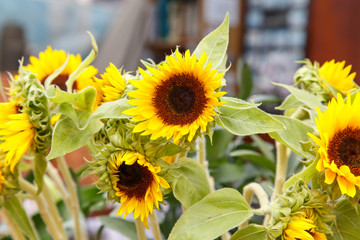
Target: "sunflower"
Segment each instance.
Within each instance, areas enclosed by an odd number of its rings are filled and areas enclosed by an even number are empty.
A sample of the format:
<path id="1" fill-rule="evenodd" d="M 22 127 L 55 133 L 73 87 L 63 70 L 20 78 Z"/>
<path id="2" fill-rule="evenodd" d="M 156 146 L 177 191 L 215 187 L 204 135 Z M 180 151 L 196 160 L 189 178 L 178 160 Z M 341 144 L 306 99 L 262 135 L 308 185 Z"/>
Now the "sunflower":
<path id="1" fill-rule="evenodd" d="M 154 204 L 159 210 L 159 204 L 163 199 L 160 187 L 169 188 L 169 184 L 164 179 L 156 174 L 160 171 L 160 167 L 156 167 L 154 166 L 146 160 L 145 156 L 139 153 L 130 151 L 125 151 L 114 154 L 108 164 L 112 186 L 115 192 L 115 195 L 120 198 L 121 205 L 116 215 L 121 215 L 124 213 L 125 218 L 129 213 L 134 212 L 134 216 L 135 220 L 138 216 L 148 229 L 148 223 L 147 218 L 149 214 L 153 212 Z"/>
<path id="2" fill-rule="evenodd" d="M 101 79 L 94 77 L 94 79 L 98 87 L 96 87 L 97 91 L 98 91 L 97 95 L 96 102 L 98 106 L 106 102 L 111 102 L 120 99 L 123 94 L 125 90 L 126 83 L 125 79 L 120 72 L 116 67 L 114 64 L 110 63 L 108 68 L 107 66 L 105 74 L 101 74 Z"/>
<path id="3" fill-rule="evenodd" d="M 10 102 L 0 103 L 0 148 L 5 155 L 5 166 L 10 166 L 11 171 L 13 172 L 15 167 L 20 160 L 23 155 L 27 152 L 33 142 L 35 134 L 35 130 L 34 126 L 31 122 L 29 116 L 21 111 L 22 107 L 15 100 Z"/>
<path id="4" fill-rule="evenodd" d="M 316 231 L 317 227 L 316 226 L 316 215 L 314 212 L 314 210 L 310 209 L 303 208 L 302 211 L 292 216 L 291 217 L 289 222 L 283 233 L 282 239 L 287 240 L 325 240 L 327 239 L 325 234 Z"/>
<path id="5" fill-rule="evenodd" d="M 135 98 L 127 102 L 138 107 L 124 111 L 125 114 L 134 115 L 132 121 L 142 121 L 134 127 L 134 132 L 142 132 L 143 135 L 151 135 L 151 139 L 157 139 L 161 137 L 174 138 L 174 142 L 178 143 L 183 136 L 187 136 L 187 141 L 192 141 L 196 133 L 200 129 L 206 133 L 209 122 L 214 122 L 214 117 L 216 114 L 216 107 L 225 104 L 217 99 L 227 93 L 215 91 L 220 89 L 222 76 L 216 69 L 211 69 L 211 63 L 207 64 L 207 57 L 205 53 L 198 59 L 187 50 L 183 57 L 177 49 L 174 54 L 166 57 L 166 61 L 156 66 L 146 66 L 150 74 L 143 69 L 139 68 L 140 73 L 144 79 L 136 81 L 134 80 L 130 81 L 132 85 L 139 89 L 128 93 L 129 96 Z"/>
<path id="6" fill-rule="evenodd" d="M 345 68 L 344 69 L 345 61 L 339 62 L 335 62 L 335 60 L 333 60 L 329 62 L 328 61 L 323 64 L 320 68 L 319 70 L 319 74 L 326 82 L 330 84 L 338 90 L 343 92 L 347 92 L 355 87 L 355 85 L 353 81 L 357 73 L 353 73 L 349 75 L 352 66 L 350 65 Z M 323 86 L 327 88 L 326 84 Z"/>
<path id="7" fill-rule="evenodd" d="M 30 64 L 24 67 L 26 69 L 34 73 L 39 81 L 44 84 L 45 79 L 53 73 L 60 67 L 64 64 L 67 58 L 67 53 L 63 50 L 53 50 L 49 45 L 44 52 L 40 52 L 38 58 L 34 56 L 30 56 Z M 70 53 L 68 62 L 66 66 L 60 74 L 51 82 L 58 86 L 63 90 L 66 90 L 66 86 L 65 83 L 68 78 L 78 67 L 82 61 L 80 54 L 74 55 Z M 82 72 L 80 76 L 76 80 L 73 88 L 79 91 L 89 86 L 94 86 L 94 82 L 93 77 L 97 74 L 97 69 L 92 66 L 88 66 L 86 70 Z"/>
<path id="8" fill-rule="evenodd" d="M 333 98 L 326 109 L 323 114 L 318 108 L 318 119 L 315 119 L 320 137 L 317 137 L 309 133 L 309 135 L 315 142 L 318 146 L 318 151 L 320 155 L 320 158 L 317 164 L 317 170 L 320 171 L 325 170 L 325 183 L 330 184 L 336 179 L 342 193 L 354 197 L 356 193 L 356 187 L 354 186 L 360 187 L 360 95 L 358 92 L 353 99 L 349 93 L 345 103 L 340 93 L 337 95 L 337 99 Z"/>

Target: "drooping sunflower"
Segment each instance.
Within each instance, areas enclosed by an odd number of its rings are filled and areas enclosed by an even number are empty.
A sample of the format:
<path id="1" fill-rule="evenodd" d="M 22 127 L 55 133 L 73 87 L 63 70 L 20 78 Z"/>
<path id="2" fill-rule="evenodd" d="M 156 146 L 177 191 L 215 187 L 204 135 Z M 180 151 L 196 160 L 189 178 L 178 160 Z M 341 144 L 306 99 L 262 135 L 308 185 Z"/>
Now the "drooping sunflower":
<path id="1" fill-rule="evenodd" d="M 20 66 L 19 74 L 17 80 L 11 79 L 9 91 L 9 102 L 0 103 L 0 152 L 4 159 L 4 163 L 5 167 L 9 167 L 12 173 L 16 166 L 24 154 L 30 149 L 36 155 L 36 159 L 44 159 L 49 149 L 52 130 L 48 105 L 48 100 L 46 96 L 42 85 L 32 72 L 24 69 Z"/>
<path id="2" fill-rule="evenodd" d="M 24 67 L 26 69 L 34 73 L 40 82 L 44 83 L 45 79 L 53 73 L 60 67 L 64 64 L 67 58 L 67 53 L 63 50 L 53 50 L 49 45 L 44 52 L 40 52 L 38 58 L 34 56 L 29 56 L 30 64 Z M 78 67 L 82 61 L 80 54 L 75 55 L 70 53 L 68 62 L 66 66 L 56 79 L 53 80 L 52 83 L 58 86 L 63 90 L 66 90 L 65 82 L 68 78 Z M 88 66 L 75 81 L 73 88 L 79 91 L 89 86 L 94 86 L 94 82 L 93 77 L 97 74 L 97 69 L 92 66 Z"/>
<path id="3" fill-rule="evenodd" d="M 101 79 L 94 77 L 94 79 L 98 87 L 96 88 L 98 92 L 97 91 L 96 103 L 98 106 L 106 102 L 111 102 L 117 100 L 121 98 L 125 90 L 126 85 L 126 81 L 125 79 L 119 70 L 114 64 L 110 63 L 108 68 L 107 66 L 105 74 L 101 74 Z"/>
<path id="4" fill-rule="evenodd" d="M 356 75 L 356 73 L 351 73 L 350 75 L 351 67 L 353 66 L 350 65 L 345 68 L 344 69 L 345 63 L 345 61 L 339 62 L 335 62 L 335 60 L 325 62 L 320 68 L 319 71 L 319 75 L 328 83 L 334 87 L 338 90 L 343 92 L 347 92 L 355 87 L 355 85 L 353 81 Z M 324 87 L 327 88 L 326 84 L 324 84 Z"/>
<path id="5" fill-rule="evenodd" d="M 146 160 L 145 156 L 139 153 L 130 151 L 124 151 L 113 155 L 108 164 L 108 170 L 109 168 L 111 182 L 116 196 L 120 198 L 121 205 L 118 211 L 117 215 L 121 215 L 124 213 L 125 218 L 129 213 L 134 212 L 134 216 L 135 220 L 138 216 L 148 229 L 147 216 L 153 212 L 154 204 L 159 210 L 159 204 L 163 199 L 160 187 L 166 188 L 170 187 L 166 180 L 156 174 L 160 171 L 160 167 L 156 167 Z"/>
<path id="6" fill-rule="evenodd" d="M 349 93 L 347 96 L 346 103 L 339 93 L 336 100 L 334 97 L 328 105 L 328 109 L 322 113 L 318 108 L 318 119 L 315 119 L 320 137 L 317 137 L 310 133 L 308 134 L 315 142 L 318 146 L 318 151 L 320 155 L 320 158 L 316 167 L 319 172 L 325 170 L 325 183 L 330 184 L 336 179 L 342 194 L 346 194 L 353 198 L 356 193 L 356 186 L 360 188 L 360 94 L 358 92 L 353 98 Z"/>
<path id="7" fill-rule="evenodd" d="M 14 171 L 15 166 L 17 165 L 21 158 L 28 150 L 33 142 L 35 134 L 35 130 L 34 126 L 30 121 L 30 117 L 26 114 L 21 111 L 22 106 L 15 100 L 10 102 L 0 103 L 0 140 L 2 141 L 0 144 L 0 149 L 6 154 L 5 159 L 5 165 L 10 167 L 11 171 Z"/>
<path id="8" fill-rule="evenodd" d="M 134 129 L 134 132 L 142 132 L 142 135 L 151 135 L 150 139 L 157 139 L 161 137 L 165 137 L 169 139 L 173 137 L 175 143 L 179 143 L 181 138 L 186 136 L 188 141 L 192 141 L 195 135 L 200 129 L 206 133 L 209 123 L 214 122 L 214 116 L 216 116 L 216 107 L 225 103 L 219 101 L 219 97 L 223 96 L 227 92 L 219 92 L 223 75 L 215 69 L 211 69 L 211 63 L 206 64 L 207 57 L 205 53 L 198 59 L 187 50 L 183 56 L 177 49 L 174 54 L 167 56 L 164 62 L 155 66 L 145 66 L 150 74 L 143 69 L 139 68 L 140 73 L 144 79 L 137 81 L 133 80 L 129 82 L 138 89 L 127 94 L 134 99 L 127 102 L 138 107 L 124 111 L 125 114 L 134 115 L 132 121 L 139 121 Z"/>
<path id="9" fill-rule="evenodd" d="M 282 239 L 287 240 L 296 240 L 300 239 L 305 240 L 325 240 L 327 239 L 325 234 L 323 233 L 317 232 L 316 219 L 316 215 L 312 209 L 303 208 L 302 211 L 292 216 L 291 217 L 289 222 L 284 230 L 282 237 Z"/>

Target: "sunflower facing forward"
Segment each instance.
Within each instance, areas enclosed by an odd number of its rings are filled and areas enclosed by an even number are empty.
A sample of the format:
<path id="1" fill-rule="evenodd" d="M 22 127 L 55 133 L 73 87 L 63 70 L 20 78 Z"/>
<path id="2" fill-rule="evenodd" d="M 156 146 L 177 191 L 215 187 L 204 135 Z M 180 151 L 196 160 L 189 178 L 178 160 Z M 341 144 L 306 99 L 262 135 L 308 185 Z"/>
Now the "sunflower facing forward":
<path id="1" fill-rule="evenodd" d="M 30 71 L 35 74 L 38 80 L 42 83 L 44 83 L 45 79 L 53 73 L 64 64 L 67 58 L 67 53 L 63 50 L 53 50 L 49 45 L 44 52 L 40 52 L 38 58 L 34 56 L 30 56 L 30 64 L 23 68 Z M 80 54 L 74 55 L 70 53 L 68 62 L 66 66 L 56 79 L 53 80 L 52 83 L 58 86 L 63 90 L 66 90 L 66 86 L 65 83 L 68 78 L 78 67 L 82 61 Z M 75 81 L 73 89 L 79 91 L 89 86 L 93 86 L 94 82 L 93 77 L 97 74 L 97 69 L 92 66 L 88 66 L 86 70 L 82 72 L 80 76 Z"/>
<path id="2" fill-rule="evenodd" d="M 360 95 L 358 92 L 353 99 L 349 93 L 345 103 L 340 93 L 338 94 L 337 99 L 333 98 L 326 109 L 323 114 L 318 108 L 318 119 L 315 119 L 317 127 L 319 132 L 320 138 L 308 133 L 318 146 L 318 151 L 320 154 L 320 158 L 317 165 L 317 170 L 320 171 L 325 170 L 325 183 L 330 184 L 336 179 L 342 194 L 346 194 L 353 198 L 356 193 L 356 187 L 354 186 L 360 187 Z"/>
<path id="3" fill-rule="evenodd" d="M 211 69 L 211 63 L 206 64 L 207 58 L 205 53 L 198 59 L 187 50 L 183 57 L 177 49 L 174 54 L 166 57 L 166 61 L 156 66 L 146 66 L 149 73 L 140 68 L 139 70 L 144 79 L 137 81 L 129 81 L 138 89 L 128 93 L 129 96 L 135 98 L 127 102 L 138 107 L 129 109 L 123 113 L 134 115 L 132 121 L 142 121 L 136 125 L 133 132 L 143 132 L 142 135 L 151 135 L 151 139 L 156 139 L 162 137 L 169 139 L 173 137 L 175 143 L 178 143 L 183 136 L 187 136 L 187 141 L 192 141 L 195 135 L 200 128 L 205 133 L 209 123 L 214 121 L 214 117 L 216 114 L 216 107 L 225 104 L 217 99 L 227 93 L 223 92 L 217 92 L 221 86 L 221 80 L 224 75 L 219 73 L 216 69 Z"/>
<path id="4" fill-rule="evenodd" d="M 134 216 L 135 220 L 138 216 L 148 229 L 148 223 L 147 219 L 148 215 L 152 213 L 154 205 L 159 209 L 159 204 L 163 199 L 162 193 L 160 187 L 168 188 L 170 187 L 166 180 L 165 180 L 156 174 L 160 171 L 160 167 L 156 167 L 154 166 L 146 160 L 145 156 L 139 153 L 130 151 L 126 151 L 113 154 L 108 166 L 111 182 L 116 196 L 120 198 L 121 205 L 118 211 L 117 215 L 121 215 L 124 213 L 125 218 L 129 213 L 134 212 Z"/>

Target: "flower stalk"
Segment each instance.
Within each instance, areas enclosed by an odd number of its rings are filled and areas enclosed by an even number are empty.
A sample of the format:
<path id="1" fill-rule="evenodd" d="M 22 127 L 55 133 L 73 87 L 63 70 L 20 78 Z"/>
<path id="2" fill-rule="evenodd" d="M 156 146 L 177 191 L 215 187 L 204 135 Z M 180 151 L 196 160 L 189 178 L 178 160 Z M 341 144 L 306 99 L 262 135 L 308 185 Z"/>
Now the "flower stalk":
<path id="1" fill-rule="evenodd" d="M 8 212 L 5 208 L 2 208 L 1 210 L 1 214 L 2 218 L 5 222 L 8 228 L 9 228 L 9 232 L 13 240 L 26 240 L 26 238 L 25 238 L 17 224 L 12 218 Z"/>
<path id="2" fill-rule="evenodd" d="M 46 225 L 48 231 L 54 240 L 63 240 L 68 238 L 65 234 L 64 236 L 65 231 L 63 230 L 63 226 L 57 224 L 54 217 L 50 211 L 49 210 L 48 202 L 45 198 L 43 193 L 41 193 L 37 195 L 37 189 L 30 183 L 24 179 L 20 177 L 19 177 L 18 181 L 21 189 L 29 193 L 34 199 L 39 207 L 39 212 L 42 218 Z"/>
<path id="3" fill-rule="evenodd" d="M 137 232 L 138 239 L 141 240 L 147 240 L 145 232 L 145 227 L 143 223 L 140 218 L 136 218 L 135 221 L 136 228 Z"/>
<path id="4" fill-rule="evenodd" d="M 161 240 L 161 238 L 162 240 L 161 235 L 160 227 L 155 213 L 154 211 L 153 213 L 149 215 L 149 220 L 153 234 L 153 239 L 156 240 Z"/>
<path id="5" fill-rule="evenodd" d="M 75 238 L 76 240 L 80 240 L 87 239 L 85 235 L 84 230 L 81 225 L 80 218 L 80 209 L 79 200 L 77 194 L 77 189 L 76 184 L 71 176 L 71 174 L 68 167 L 64 157 L 61 157 L 56 160 L 58 164 L 59 169 L 62 174 L 64 178 L 64 180 L 69 190 L 71 202 L 70 203 L 70 207 L 69 209 L 71 213 L 74 220 L 75 226 Z"/>

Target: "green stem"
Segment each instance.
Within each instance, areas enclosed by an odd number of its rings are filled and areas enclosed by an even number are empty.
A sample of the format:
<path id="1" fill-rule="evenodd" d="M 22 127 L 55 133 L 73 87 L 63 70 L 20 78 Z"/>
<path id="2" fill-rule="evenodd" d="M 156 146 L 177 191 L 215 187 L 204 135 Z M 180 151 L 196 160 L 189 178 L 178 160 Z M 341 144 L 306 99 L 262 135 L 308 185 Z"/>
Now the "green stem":
<path id="1" fill-rule="evenodd" d="M 157 218 L 155 214 L 155 212 L 153 212 L 153 213 L 149 215 L 149 220 L 153 234 L 153 240 L 159 240 L 163 239 L 161 237 L 161 233 L 159 225 Z"/>
<path id="2" fill-rule="evenodd" d="M 261 214 L 270 214 L 271 212 L 269 206 L 269 199 L 267 193 L 266 193 L 261 185 L 257 183 L 254 182 L 247 185 L 243 188 L 243 196 L 249 205 L 250 206 L 252 198 L 254 194 L 258 199 L 260 204 L 260 208 L 256 209 L 256 213 Z M 248 223 L 246 222 L 239 226 L 239 229 L 246 227 Z"/>
<path id="3" fill-rule="evenodd" d="M 198 161 L 205 171 L 210 188 L 210 191 L 213 192 L 215 191 L 215 187 L 213 178 L 210 176 L 208 166 L 209 165 L 207 160 L 206 159 L 206 147 L 205 140 L 203 136 L 199 137 L 198 137 L 196 141 L 197 141 L 197 148 L 198 146 L 197 153 L 197 157 Z"/>
<path id="4" fill-rule="evenodd" d="M 135 219 L 136 231 L 137 229 L 138 240 L 147 240 L 145 232 L 145 227 L 143 223 L 140 218 L 141 217 L 139 217 Z"/>
<path id="5" fill-rule="evenodd" d="M 37 193 L 37 189 L 30 183 L 24 179 L 20 177 L 19 177 L 18 181 L 21 189 L 27 192 L 31 195 L 32 195 L 38 206 L 39 212 L 46 226 L 49 233 L 52 237 L 55 240 L 62 240 L 67 239 L 67 237 L 63 235 L 59 229 L 63 227 L 58 225 L 57 226 L 56 222 L 48 209 L 48 205 L 45 199 L 43 194 L 41 192 L 38 196 Z"/>
<path id="6" fill-rule="evenodd" d="M 64 202 L 66 206 L 69 210 L 70 212 L 71 207 L 71 203 L 72 201 L 70 197 L 70 195 L 66 189 L 64 184 L 59 174 L 57 169 L 53 166 L 51 162 L 49 161 L 46 169 L 47 173 L 53 181 L 58 191 L 59 191 L 63 198 Z"/>
<path id="7" fill-rule="evenodd" d="M 197 159 L 198 161 L 205 171 L 209 185 L 210 189 L 210 192 L 214 192 L 215 191 L 215 187 L 214 180 L 210 175 L 208 167 L 208 162 L 206 158 L 206 145 L 204 136 L 201 136 L 196 139 L 198 149 L 197 150 Z M 225 232 L 225 233 L 221 235 L 221 239 L 224 240 L 229 240 L 230 238 L 230 234 L 227 232 Z"/>
<path id="8" fill-rule="evenodd" d="M 44 196 L 45 200 L 47 204 L 51 215 L 52 215 L 57 226 L 63 226 L 63 221 L 60 215 L 56 205 L 46 184 L 43 186 L 43 190 L 42 192 Z M 61 231 L 61 234 L 66 237 L 66 233 L 63 227 L 61 227 L 57 230 Z"/>
<path id="9" fill-rule="evenodd" d="M 4 207 L 3 209 L 2 207 L 1 212 L 2 217 L 6 224 L 9 229 L 9 232 L 13 240 L 26 240 L 26 239 L 22 233 L 18 225 L 17 224 L 12 218 L 8 212 Z"/>
<path id="10" fill-rule="evenodd" d="M 64 157 L 59 157 L 61 158 L 57 158 L 58 167 L 63 176 L 65 182 L 69 190 L 71 202 L 70 201 L 70 206 L 69 210 L 71 213 L 73 217 L 75 225 L 75 239 L 78 240 L 82 240 L 86 239 L 86 235 L 85 235 L 83 227 L 81 226 L 80 217 L 80 208 L 79 201 L 77 193 L 77 188 L 76 184 L 73 179 L 70 172 Z"/>
<path id="11" fill-rule="evenodd" d="M 276 167 L 275 180 L 274 189 L 271 198 L 270 203 L 273 203 L 277 198 L 277 197 L 281 195 L 283 186 L 285 182 L 286 178 L 287 167 L 288 161 L 289 152 L 287 147 L 284 145 L 278 142 L 276 142 L 276 152 L 277 156 L 276 161 Z M 270 219 L 270 215 L 266 215 L 264 221 L 264 225 L 266 225 Z"/>

